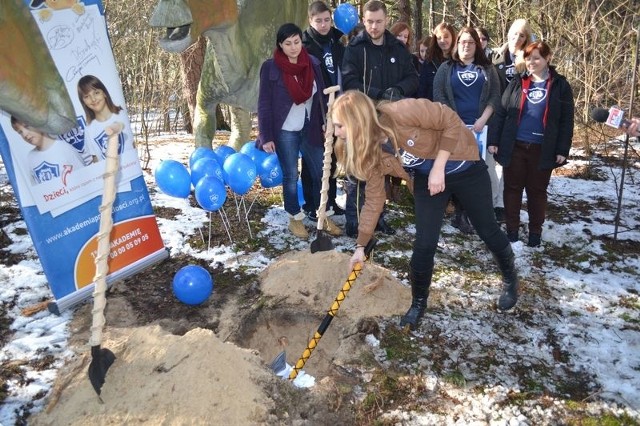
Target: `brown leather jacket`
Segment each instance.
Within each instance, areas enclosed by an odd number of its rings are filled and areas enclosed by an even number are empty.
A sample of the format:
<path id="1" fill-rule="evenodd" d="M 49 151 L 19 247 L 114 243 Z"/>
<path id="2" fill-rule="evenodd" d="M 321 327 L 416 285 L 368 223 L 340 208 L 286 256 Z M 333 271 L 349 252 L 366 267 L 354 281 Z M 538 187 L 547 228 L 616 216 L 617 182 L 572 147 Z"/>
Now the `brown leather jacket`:
<path id="1" fill-rule="evenodd" d="M 385 103 L 378 106 L 381 124 L 389 125 L 393 122 L 398 136 L 397 145 L 417 157 L 427 159 L 435 159 L 440 149 L 451 152 L 450 160 L 462 160 L 475 161 L 479 160 L 478 146 L 471 130 L 468 129 L 453 110 L 444 105 L 424 99 L 408 99 L 395 102 Z M 366 245 L 372 237 L 379 217 L 383 210 L 386 198 L 384 175 L 392 175 L 406 180 L 410 190 L 414 191 L 412 179 L 404 169 L 399 157 L 383 150 L 380 167 L 371 168 L 366 179 L 365 202 L 359 217 L 357 244 Z M 381 145 L 387 141 L 382 140 Z"/>

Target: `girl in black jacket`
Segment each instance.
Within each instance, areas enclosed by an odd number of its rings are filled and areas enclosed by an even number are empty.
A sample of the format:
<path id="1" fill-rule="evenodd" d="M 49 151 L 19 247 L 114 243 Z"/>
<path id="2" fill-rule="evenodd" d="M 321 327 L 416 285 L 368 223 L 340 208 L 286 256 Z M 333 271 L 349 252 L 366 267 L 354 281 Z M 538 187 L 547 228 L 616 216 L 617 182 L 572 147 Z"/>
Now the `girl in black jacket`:
<path id="1" fill-rule="evenodd" d="M 496 110 L 489 140 L 489 151 L 504 168 L 504 199 L 507 234 L 511 242 L 517 242 L 523 191 L 527 192 L 527 207 L 529 215 L 529 231 L 528 246 L 535 247 L 540 245 L 542 229 L 546 213 L 547 199 L 547 190 L 552 170 L 565 164 L 571 147 L 574 123 L 574 103 L 572 90 L 565 77 L 557 73 L 554 68 L 549 66 L 551 51 L 547 43 L 540 41 L 529 44 L 523 52 L 528 73 L 514 77 L 504 92 L 500 107 Z"/>
<path id="2" fill-rule="evenodd" d="M 450 58 L 454 48 L 457 35 L 455 28 L 450 23 L 442 22 L 436 26 L 428 42 L 428 47 L 426 57 L 420 72 L 419 85 L 416 98 L 426 98 L 433 101 L 433 81 L 438 68 L 442 63 Z"/>

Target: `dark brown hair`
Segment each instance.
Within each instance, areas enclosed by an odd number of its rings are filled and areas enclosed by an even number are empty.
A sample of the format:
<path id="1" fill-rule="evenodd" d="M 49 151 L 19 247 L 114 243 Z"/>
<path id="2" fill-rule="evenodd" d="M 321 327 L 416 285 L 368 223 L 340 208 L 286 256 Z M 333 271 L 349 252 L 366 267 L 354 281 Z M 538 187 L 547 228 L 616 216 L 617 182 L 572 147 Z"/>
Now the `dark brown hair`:
<path id="1" fill-rule="evenodd" d="M 456 39 L 457 33 L 454 27 L 450 24 L 446 22 L 442 22 L 435 27 L 428 43 L 428 48 L 426 58 L 427 61 L 435 60 L 440 63 L 444 62 L 446 59 L 442 50 L 438 44 L 436 32 L 448 31 L 451 36 L 452 44 L 450 54 L 451 57 Z"/>
<path id="2" fill-rule="evenodd" d="M 318 0 L 311 3 L 308 8 L 308 17 L 310 18 L 321 13 L 327 12 L 331 12 L 331 10 L 327 4 L 324 1 Z"/>
<path id="3" fill-rule="evenodd" d="M 456 46 L 452 54 L 452 60 L 461 64 L 463 64 L 459 56 L 457 47 L 460 40 L 462 34 L 469 34 L 473 38 L 475 45 L 474 59 L 473 62 L 476 65 L 484 67 L 491 65 L 491 63 L 486 56 L 482 48 L 479 37 L 474 27 L 468 26 L 464 26 L 460 31 L 455 41 Z"/>
<path id="4" fill-rule="evenodd" d="M 79 80 L 77 86 L 79 99 L 85 113 L 87 124 L 90 124 L 96 117 L 95 112 L 87 106 L 83 99 L 84 96 L 94 89 L 101 90 L 104 94 L 107 107 L 112 113 L 117 114 L 122 110 L 122 107 L 115 105 L 108 91 L 100 79 L 92 75 L 86 75 Z"/>

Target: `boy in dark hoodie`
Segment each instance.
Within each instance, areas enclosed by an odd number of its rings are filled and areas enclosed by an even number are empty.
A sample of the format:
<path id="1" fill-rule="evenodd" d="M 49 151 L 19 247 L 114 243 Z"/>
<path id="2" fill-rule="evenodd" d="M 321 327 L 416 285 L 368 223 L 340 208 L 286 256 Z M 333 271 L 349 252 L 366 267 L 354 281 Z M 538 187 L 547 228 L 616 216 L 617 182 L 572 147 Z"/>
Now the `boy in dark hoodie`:
<path id="1" fill-rule="evenodd" d="M 303 32 L 302 41 L 309 54 L 317 58 L 320 62 L 325 88 L 342 84 L 340 68 L 344 54 L 345 46 L 341 40 L 343 33 L 332 25 L 332 19 L 331 10 L 325 2 L 319 0 L 311 3 L 308 8 L 309 27 Z M 336 165 L 335 155 L 333 155 L 331 172 L 332 176 L 329 181 L 327 213 L 331 212 L 335 215 L 344 215 L 344 210 L 336 204 L 337 186 L 336 180 L 333 176 Z M 307 200 L 312 200 L 310 179 L 306 165 L 303 160 L 301 171 L 301 179 L 305 203 L 303 207 L 311 219 L 314 215 L 318 206 L 312 206 Z"/>

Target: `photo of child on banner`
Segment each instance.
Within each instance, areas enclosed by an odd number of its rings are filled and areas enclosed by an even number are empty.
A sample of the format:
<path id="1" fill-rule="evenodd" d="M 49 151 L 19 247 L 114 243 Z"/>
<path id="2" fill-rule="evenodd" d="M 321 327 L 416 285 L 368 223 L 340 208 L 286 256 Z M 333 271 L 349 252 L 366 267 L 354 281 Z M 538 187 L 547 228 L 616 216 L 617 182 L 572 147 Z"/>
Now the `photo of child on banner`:
<path id="1" fill-rule="evenodd" d="M 40 130 L 36 129 L 21 121 L 12 115 L 10 119 L 12 128 L 18 133 L 27 144 L 33 147 L 27 154 L 27 167 L 33 185 L 37 184 L 57 178 L 60 178 L 66 181 L 66 175 L 85 166 L 82 156 L 72 146 L 61 140 L 53 137 Z"/>
<path id="2" fill-rule="evenodd" d="M 0 110 L 0 154 L 55 300 L 48 308 L 57 313 L 93 295 L 100 199 L 103 193 L 106 130 L 118 132 L 120 165 L 117 175 L 117 192 L 113 207 L 113 229 L 110 235 L 110 243 L 108 283 L 124 278 L 168 256 L 157 225 L 135 147 L 133 134 L 108 36 L 103 6 L 99 0 L 84 0 L 82 14 L 71 8 L 47 8 L 47 20 L 40 15 L 48 5 L 33 5 L 27 0 L 24 5 L 30 8 L 33 22 L 24 22 L 27 43 L 34 43 L 34 48 L 24 53 L 19 49 L 0 53 L 14 56 L 14 63 L 22 64 L 25 70 L 38 70 L 42 61 L 30 54 L 45 44 L 73 106 L 77 127 L 61 135 L 53 135 L 27 125 L 20 119 Z M 43 92 L 39 84 L 45 85 L 48 75 L 43 75 L 40 83 L 37 78 L 28 82 L 35 86 L 22 91 L 26 101 L 31 93 Z M 17 74 L 9 74 L 7 84 L 12 85 L 11 78 L 22 78 Z M 35 27 L 40 33 L 33 33 Z"/>

